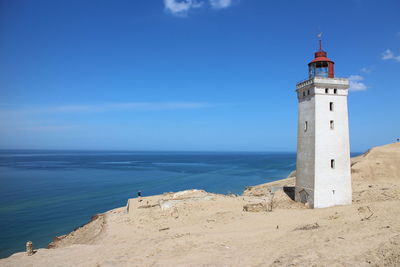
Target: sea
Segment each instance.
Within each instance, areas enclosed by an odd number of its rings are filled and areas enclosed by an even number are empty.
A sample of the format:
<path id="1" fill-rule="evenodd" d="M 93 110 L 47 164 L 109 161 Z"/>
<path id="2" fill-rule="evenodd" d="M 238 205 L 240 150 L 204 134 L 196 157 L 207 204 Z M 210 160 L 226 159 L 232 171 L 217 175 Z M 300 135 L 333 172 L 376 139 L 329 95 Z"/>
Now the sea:
<path id="1" fill-rule="evenodd" d="M 127 199 L 136 197 L 139 190 L 145 196 L 190 189 L 202 189 L 209 192 L 225 194 L 241 194 L 247 186 L 278 180 L 284 178 L 295 169 L 296 153 L 205 152 L 151 152 L 105 151 L 73 151 L 1 150 L 0 155 L 0 258 L 6 257 L 16 252 L 25 251 L 25 243 L 29 240 L 33 242 L 35 248 L 45 247 L 57 236 L 63 235 L 88 222 L 93 215 L 126 205 Z"/>

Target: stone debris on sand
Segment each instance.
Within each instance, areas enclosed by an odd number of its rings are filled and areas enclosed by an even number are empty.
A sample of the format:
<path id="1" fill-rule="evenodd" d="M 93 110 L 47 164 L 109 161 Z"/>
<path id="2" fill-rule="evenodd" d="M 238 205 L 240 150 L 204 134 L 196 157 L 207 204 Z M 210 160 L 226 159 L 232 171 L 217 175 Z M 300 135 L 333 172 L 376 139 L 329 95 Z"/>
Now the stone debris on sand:
<path id="1" fill-rule="evenodd" d="M 320 227 L 318 223 L 313 223 L 315 224 L 308 224 L 301 226 L 295 228 L 294 231 L 305 230 L 311 230 L 318 229 Z"/>
<path id="2" fill-rule="evenodd" d="M 243 210 L 247 212 L 268 212 L 272 211 L 272 206 L 268 203 L 249 203 L 251 204 L 246 204 L 243 206 Z"/>

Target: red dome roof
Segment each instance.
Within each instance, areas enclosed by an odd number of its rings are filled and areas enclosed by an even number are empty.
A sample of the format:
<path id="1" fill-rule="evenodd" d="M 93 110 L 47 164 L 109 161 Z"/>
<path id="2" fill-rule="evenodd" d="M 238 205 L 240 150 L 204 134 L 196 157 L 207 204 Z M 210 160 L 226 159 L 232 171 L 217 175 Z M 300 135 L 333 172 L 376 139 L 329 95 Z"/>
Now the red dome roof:
<path id="1" fill-rule="evenodd" d="M 329 59 L 330 58 L 324 57 L 316 57 L 316 58 L 312 60 L 309 64 L 316 62 L 320 62 L 322 61 L 334 63 L 334 62 Z"/>
<path id="2" fill-rule="evenodd" d="M 315 58 L 308 64 L 310 64 L 316 62 L 328 62 L 335 63 L 332 61 L 328 58 L 327 57 L 327 52 L 322 50 L 320 50 L 314 53 Z M 323 47 L 319 48 L 322 49 L 322 48 Z"/>

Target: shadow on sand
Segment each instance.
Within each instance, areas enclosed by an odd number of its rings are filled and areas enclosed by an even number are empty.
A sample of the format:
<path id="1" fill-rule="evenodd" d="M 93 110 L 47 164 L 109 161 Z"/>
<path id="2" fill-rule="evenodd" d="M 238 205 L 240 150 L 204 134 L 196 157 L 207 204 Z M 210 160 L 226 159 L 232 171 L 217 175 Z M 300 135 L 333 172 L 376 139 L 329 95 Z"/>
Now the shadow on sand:
<path id="1" fill-rule="evenodd" d="M 295 187 L 293 186 L 285 186 L 284 185 L 283 190 L 294 202 L 295 198 Z"/>

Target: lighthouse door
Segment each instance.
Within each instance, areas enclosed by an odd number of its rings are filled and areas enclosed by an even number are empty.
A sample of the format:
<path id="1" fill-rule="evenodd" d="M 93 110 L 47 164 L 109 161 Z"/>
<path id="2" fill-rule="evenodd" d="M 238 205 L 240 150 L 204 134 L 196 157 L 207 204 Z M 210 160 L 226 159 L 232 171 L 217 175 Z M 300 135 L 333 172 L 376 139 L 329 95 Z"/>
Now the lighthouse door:
<path id="1" fill-rule="evenodd" d="M 300 192 L 299 190 L 300 200 L 300 202 L 304 203 L 308 202 L 308 194 L 303 188 Z"/>

